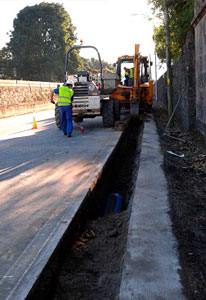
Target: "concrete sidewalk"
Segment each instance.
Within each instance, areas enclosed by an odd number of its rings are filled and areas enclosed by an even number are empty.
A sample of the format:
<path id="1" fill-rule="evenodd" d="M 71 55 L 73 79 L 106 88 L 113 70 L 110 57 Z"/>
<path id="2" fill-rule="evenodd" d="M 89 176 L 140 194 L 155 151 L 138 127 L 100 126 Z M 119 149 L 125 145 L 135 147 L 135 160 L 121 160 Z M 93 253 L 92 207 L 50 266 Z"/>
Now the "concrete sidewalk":
<path id="1" fill-rule="evenodd" d="M 145 123 L 140 161 L 140 167 L 133 199 L 131 219 L 130 220 L 127 247 L 123 267 L 123 272 L 120 290 L 119 300 L 182 300 L 186 298 L 183 295 L 179 274 L 180 266 L 178 261 L 177 246 L 175 239 L 172 232 L 172 227 L 168 213 L 169 209 L 167 183 L 162 169 L 163 157 L 160 148 L 156 127 L 153 120 Z"/>

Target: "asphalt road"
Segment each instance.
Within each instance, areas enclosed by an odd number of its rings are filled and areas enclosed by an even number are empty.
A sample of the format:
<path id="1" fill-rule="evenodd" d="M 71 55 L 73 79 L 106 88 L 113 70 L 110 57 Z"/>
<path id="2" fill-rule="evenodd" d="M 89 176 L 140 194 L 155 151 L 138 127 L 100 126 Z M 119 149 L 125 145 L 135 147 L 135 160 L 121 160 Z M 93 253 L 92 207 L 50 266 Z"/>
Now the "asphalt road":
<path id="1" fill-rule="evenodd" d="M 101 117 L 87 120 L 83 123 L 85 130 L 83 135 L 75 124 L 72 138 L 68 138 L 56 127 L 52 110 L 35 114 L 38 129 L 32 130 L 33 114 L 15 117 L 0 119 L 0 245 L 0 299 L 23 299 L 49 257 L 83 199 L 117 142 L 121 134 L 113 129 L 103 129 Z"/>

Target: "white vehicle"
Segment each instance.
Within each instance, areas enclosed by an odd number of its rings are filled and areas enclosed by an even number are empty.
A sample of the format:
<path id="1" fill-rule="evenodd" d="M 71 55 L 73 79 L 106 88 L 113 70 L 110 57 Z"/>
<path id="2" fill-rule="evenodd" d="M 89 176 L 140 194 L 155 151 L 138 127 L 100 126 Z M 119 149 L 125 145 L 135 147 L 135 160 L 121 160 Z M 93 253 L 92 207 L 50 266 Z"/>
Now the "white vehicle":
<path id="1" fill-rule="evenodd" d="M 74 121 L 81 122 L 85 118 L 93 118 L 101 115 L 103 120 L 103 127 L 113 127 L 116 121 L 120 119 L 120 104 L 118 100 L 109 98 L 110 94 L 115 90 L 116 86 L 116 74 L 103 74 L 102 65 L 100 55 L 98 51 L 95 47 L 91 46 L 76 45 L 69 49 L 66 55 L 65 64 L 65 83 L 68 78 L 68 56 L 71 51 L 75 49 L 88 48 L 93 48 L 97 52 L 99 60 L 99 72 L 95 73 L 91 71 L 81 71 L 77 73 L 76 80 L 73 87 L 74 93 L 74 97 L 72 106 L 73 108 L 73 117 Z M 56 104 L 55 111 L 55 115 L 56 123 L 59 128 L 61 123 L 59 110 Z"/>

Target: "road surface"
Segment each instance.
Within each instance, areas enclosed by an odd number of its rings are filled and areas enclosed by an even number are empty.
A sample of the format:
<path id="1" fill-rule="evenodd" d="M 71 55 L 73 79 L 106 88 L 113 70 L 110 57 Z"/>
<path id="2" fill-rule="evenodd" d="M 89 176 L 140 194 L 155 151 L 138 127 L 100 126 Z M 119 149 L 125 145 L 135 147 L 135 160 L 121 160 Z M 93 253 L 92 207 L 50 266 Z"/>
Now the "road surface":
<path id="1" fill-rule="evenodd" d="M 24 299 L 42 268 L 48 259 L 93 182 L 98 175 L 122 133 L 111 129 L 106 129 L 102 127 L 101 117 L 84 121 L 85 134 L 81 133 L 75 124 L 72 138 L 65 137 L 55 124 L 53 110 L 35 114 L 38 129 L 32 130 L 33 114 L 28 114 L 22 116 L 0 119 L 0 233 L 0 299 L 6 299 L 19 300 Z"/>

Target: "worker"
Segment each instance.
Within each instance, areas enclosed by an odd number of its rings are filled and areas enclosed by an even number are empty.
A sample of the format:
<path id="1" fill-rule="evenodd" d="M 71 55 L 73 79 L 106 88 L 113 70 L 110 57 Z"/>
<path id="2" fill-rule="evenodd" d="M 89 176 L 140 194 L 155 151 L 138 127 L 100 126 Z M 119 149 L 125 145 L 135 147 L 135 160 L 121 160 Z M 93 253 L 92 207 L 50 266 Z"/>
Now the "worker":
<path id="1" fill-rule="evenodd" d="M 124 69 L 125 70 L 124 77 L 125 75 L 124 81 L 124 85 L 127 86 L 128 86 L 129 75 L 129 71 L 125 66 Z"/>
<path id="2" fill-rule="evenodd" d="M 133 86 L 134 76 L 134 68 L 130 68 L 129 71 L 129 77 L 128 84 L 129 86 Z"/>
<path id="3" fill-rule="evenodd" d="M 73 125 L 72 118 L 72 104 L 74 92 L 72 89 L 73 87 L 73 83 L 71 80 L 67 80 L 66 85 L 67 86 L 59 87 L 58 87 L 52 91 L 51 98 L 51 102 L 53 101 L 53 97 L 54 93 L 58 95 L 58 106 L 60 110 L 61 124 L 61 128 L 65 136 L 70 137 L 72 136 Z"/>

